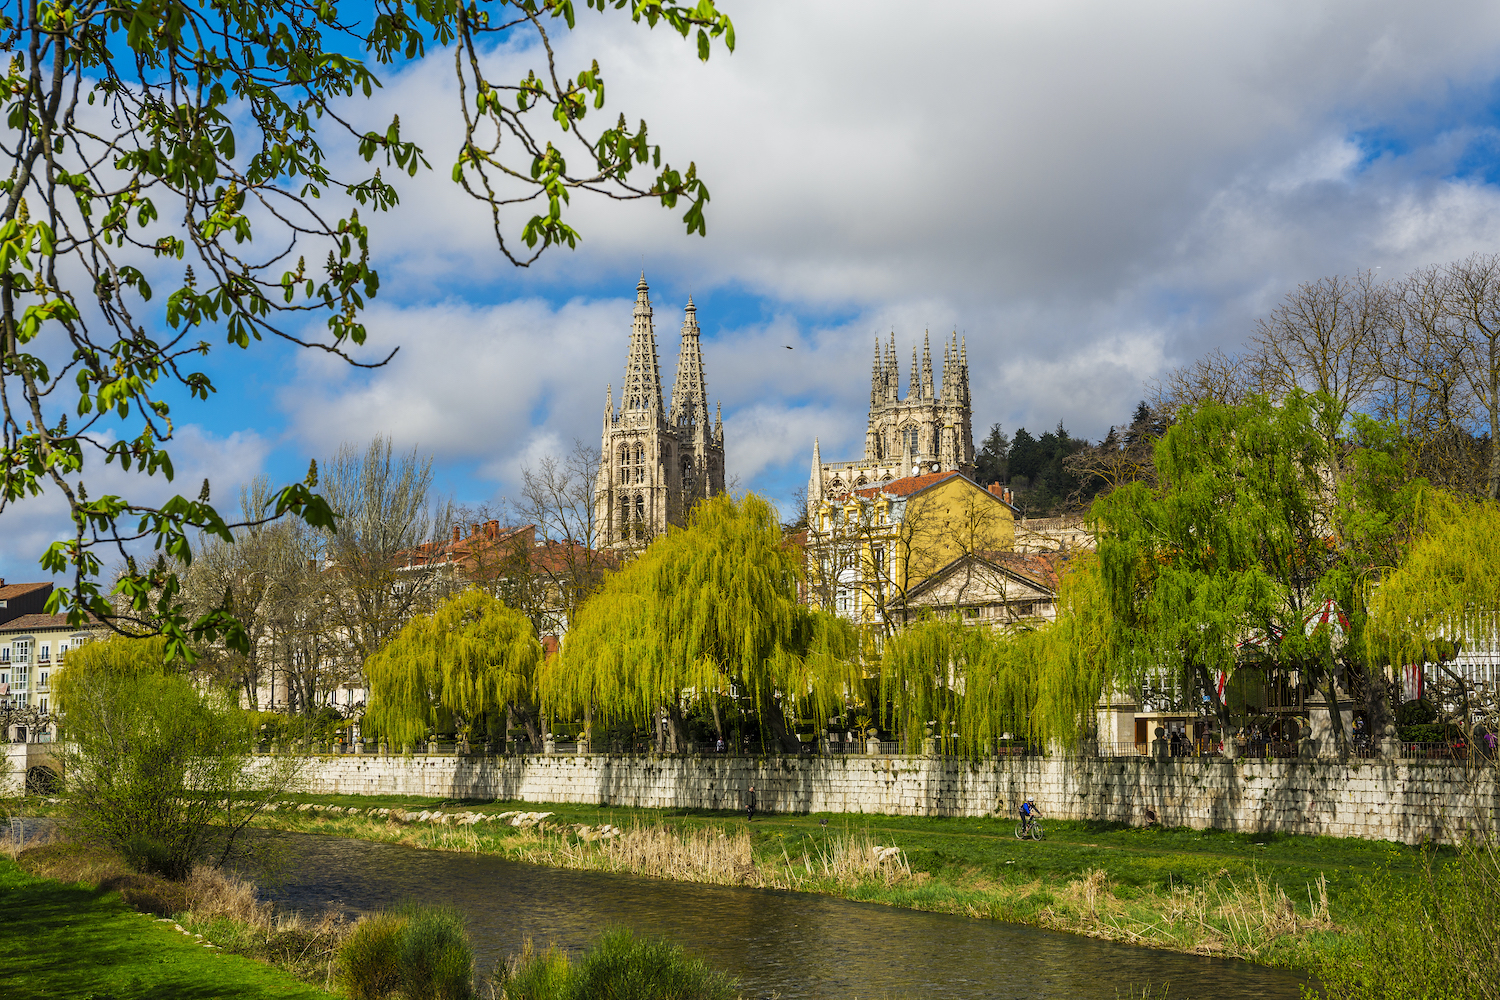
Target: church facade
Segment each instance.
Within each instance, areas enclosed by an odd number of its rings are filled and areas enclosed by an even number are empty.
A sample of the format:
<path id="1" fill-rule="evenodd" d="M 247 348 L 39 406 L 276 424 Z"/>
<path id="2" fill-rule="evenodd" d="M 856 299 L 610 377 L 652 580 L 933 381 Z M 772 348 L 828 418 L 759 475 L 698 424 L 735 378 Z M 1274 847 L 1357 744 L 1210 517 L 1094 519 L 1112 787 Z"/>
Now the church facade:
<path id="1" fill-rule="evenodd" d="M 975 467 L 966 343 L 955 334 L 944 346 L 940 381 L 935 381 L 929 338 L 924 334 L 920 366 L 914 344 L 907 395 L 900 396 L 901 379 L 893 332 L 884 354 L 878 337 L 875 344 L 868 423 L 863 459 L 852 461 L 824 463 L 815 439 L 807 498 L 810 513 L 824 500 L 842 496 L 853 490 L 914 476 L 953 470 L 972 477 Z"/>
<path id="2" fill-rule="evenodd" d="M 719 407 L 710 418 L 699 326 L 691 297 L 686 305 L 677 368 L 668 408 L 664 406 L 648 285 L 642 273 L 638 286 L 620 407 L 615 409 L 612 387 L 607 388 L 598 472 L 594 492 L 594 536 L 599 547 L 625 547 L 644 544 L 673 524 L 682 524 L 696 502 L 725 491 L 723 423 Z"/>

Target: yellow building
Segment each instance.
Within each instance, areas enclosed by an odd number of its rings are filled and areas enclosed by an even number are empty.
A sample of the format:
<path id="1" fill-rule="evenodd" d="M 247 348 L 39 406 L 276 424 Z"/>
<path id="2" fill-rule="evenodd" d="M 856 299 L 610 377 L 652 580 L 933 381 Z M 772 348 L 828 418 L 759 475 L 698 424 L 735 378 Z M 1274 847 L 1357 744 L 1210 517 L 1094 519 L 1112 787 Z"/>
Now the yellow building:
<path id="1" fill-rule="evenodd" d="M 66 614 L 33 613 L 21 615 L 0 625 L 0 723 L 0 742 L 33 742 L 50 740 L 57 717 L 52 696 L 52 681 L 57 671 L 63 668 L 69 652 L 93 638 L 101 630 L 99 625 L 69 626 Z"/>
<path id="2" fill-rule="evenodd" d="M 1056 593 L 1043 574 L 1028 570 L 1030 560 L 1015 560 L 1016 510 L 999 491 L 986 490 L 955 470 L 897 479 L 875 486 L 817 498 L 810 511 L 807 545 L 809 600 L 856 622 L 895 628 L 921 614 L 945 610 L 992 625 L 1029 617 L 1050 617 Z"/>

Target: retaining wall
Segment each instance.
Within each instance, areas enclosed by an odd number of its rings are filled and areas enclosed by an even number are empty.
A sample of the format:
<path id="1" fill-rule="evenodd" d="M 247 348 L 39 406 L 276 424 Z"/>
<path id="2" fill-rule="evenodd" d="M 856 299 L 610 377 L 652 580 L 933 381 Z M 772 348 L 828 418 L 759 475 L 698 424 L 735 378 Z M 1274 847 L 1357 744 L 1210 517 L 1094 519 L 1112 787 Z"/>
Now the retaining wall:
<path id="1" fill-rule="evenodd" d="M 343 755 L 314 758 L 308 774 L 308 791 L 347 794 L 393 794 L 665 808 L 741 809 L 746 790 L 753 784 L 761 811 L 866 813 L 923 816 L 985 816 L 996 810 L 1012 815 L 1022 798 L 1032 797 L 1046 818 L 1143 823 L 1149 808 L 1163 825 L 1254 832 L 1283 832 L 1416 842 L 1425 839 L 1451 841 L 1469 832 L 1500 834 L 1500 772 L 1493 766 L 1397 761 L 1259 761 L 1188 758 L 1173 759 L 1007 758 L 972 761 L 899 756 L 768 757 L 563 755 L 493 757 Z"/>

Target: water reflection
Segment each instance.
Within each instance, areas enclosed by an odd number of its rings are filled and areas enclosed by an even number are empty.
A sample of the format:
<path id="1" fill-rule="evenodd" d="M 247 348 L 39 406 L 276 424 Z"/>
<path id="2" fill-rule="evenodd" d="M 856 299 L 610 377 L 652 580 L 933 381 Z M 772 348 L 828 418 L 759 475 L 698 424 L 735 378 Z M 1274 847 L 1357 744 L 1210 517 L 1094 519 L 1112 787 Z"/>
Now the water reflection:
<path id="1" fill-rule="evenodd" d="M 489 856 L 439 852 L 332 837 L 284 834 L 292 862 L 283 881 L 267 891 L 271 897 L 306 911 L 333 904 L 356 914 L 390 906 L 404 898 L 458 907 L 466 913 L 482 970 L 520 949 L 526 939 L 578 950 L 612 923 L 673 940 L 710 963 L 741 978 L 747 996 L 799 998 L 1075 998 L 1109 1000 L 1170 982 L 1173 1000 L 1199 997 L 1220 1000 L 1292 1000 L 1300 995 L 1296 977 L 1244 963 L 1177 955 L 1006 924 L 779 891 L 705 886 L 524 865 Z"/>

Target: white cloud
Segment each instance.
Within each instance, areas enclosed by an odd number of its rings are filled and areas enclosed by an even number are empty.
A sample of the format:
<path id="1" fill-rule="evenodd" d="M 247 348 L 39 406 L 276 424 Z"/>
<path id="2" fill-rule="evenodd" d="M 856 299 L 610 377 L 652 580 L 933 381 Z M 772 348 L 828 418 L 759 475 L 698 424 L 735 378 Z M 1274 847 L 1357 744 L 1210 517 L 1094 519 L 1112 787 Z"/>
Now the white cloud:
<path id="1" fill-rule="evenodd" d="M 86 484 L 91 498 L 117 494 L 137 504 L 157 505 L 176 494 L 197 498 L 204 478 L 210 480 L 212 500 L 226 519 L 238 513 L 238 491 L 262 471 L 271 444 L 254 431 L 239 431 L 223 436 L 211 434 L 195 424 L 179 427 L 169 448 L 173 457 L 175 479 L 124 471 L 116 464 L 105 466 L 90 455 Z M 46 579 L 37 560 L 53 541 L 72 534 L 65 497 L 54 489 L 6 508 L 4 515 L 4 530 L 0 532 L 0 576 L 14 581 Z M 99 551 L 107 566 L 114 557 L 113 551 Z M 133 519 L 121 527 L 134 528 Z"/>
<path id="2" fill-rule="evenodd" d="M 556 39 L 561 68 L 571 72 L 598 58 L 610 91 L 604 119 L 645 117 L 673 163 L 694 159 L 712 189 L 708 240 L 684 237 L 677 211 L 577 197 L 572 209 L 584 243 L 519 273 L 495 252 L 487 212 L 446 180 L 459 132 L 450 61 L 440 57 L 390 77 L 366 120 L 400 111 L 407 134 L 426 145 L 435 171 L 403 186 L 403 205 L 375 231 L 385 290 L 370 317 L 373 342 L 404 345 L 393 364 L 372 374 L 333 370 L 313 358 L 281 400 L 301 438 L 323 448 L 383 431 L 503 484 L 537 454 L 597 430 L 604 382 L 618 382 L 629 324 L 629 286 L 640 264 L 662 288 L 737 291 L 760 298 L 769 319 L 728 328 L 704 314 L 709 390 L 727 404 L 729 465 L 749 481 L 801 466 L 813 435 L 853 448 L 863 422 L 870 341 L 895 329 L 903 370 L 923 329 L 967 334 L 977 422 L 1050 427 L 1057 419 L 1093 438 L 1127 417 L 1146 379 L 1213 346 L 1235 347 L 1263 311 L 1298 282 L 1369 266 L 1387 274 L 1500 246 L 1500 190 L 1458 173 L 1468 151 L 1494 141 L 1482 112 L 1500 53 L 1500 9 L 1489 3 L 1316 2 L 952 3 L 937 12 L 889 1 L 736 4 L 739 50 L 700 64 L 676 35 L 581 11 L 578 32 Z M 679 303 L 657 296 L 657 328 L 665 383 L 670 386 Z M 511 47 L 488 58 L 497 78 L 523 77 L 536 53 Z M 533 295 L 610 294 L 623 298 L 578 298 L 553 307 Z M 502 306 L 448 299 L 456 286 Z M 1390 132 L 1402 138 L 1381 153 L 1369 136 Z"/>

